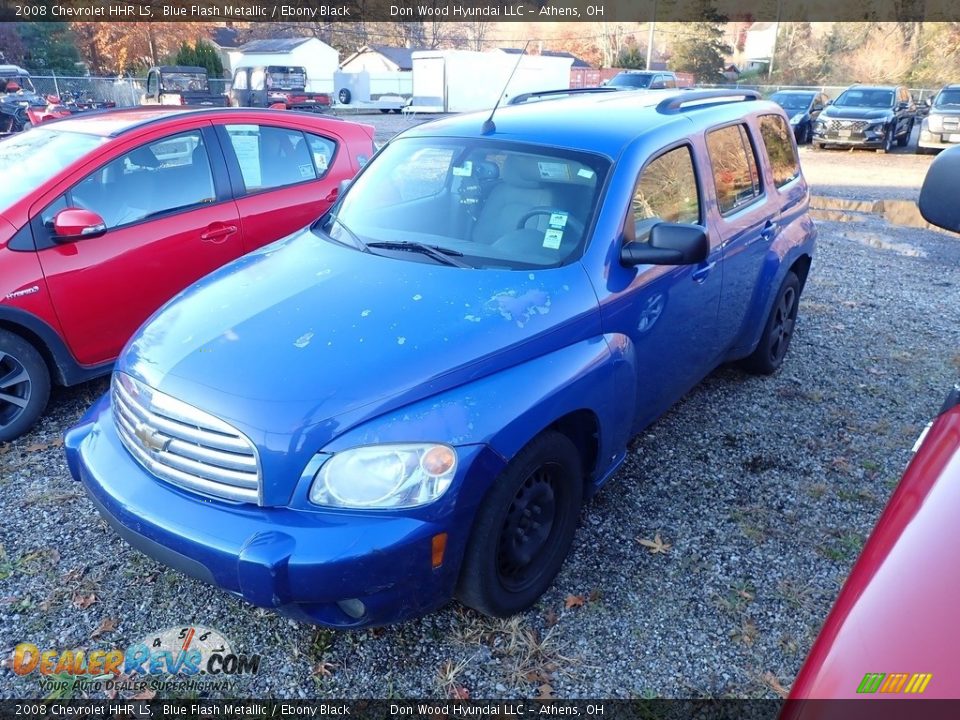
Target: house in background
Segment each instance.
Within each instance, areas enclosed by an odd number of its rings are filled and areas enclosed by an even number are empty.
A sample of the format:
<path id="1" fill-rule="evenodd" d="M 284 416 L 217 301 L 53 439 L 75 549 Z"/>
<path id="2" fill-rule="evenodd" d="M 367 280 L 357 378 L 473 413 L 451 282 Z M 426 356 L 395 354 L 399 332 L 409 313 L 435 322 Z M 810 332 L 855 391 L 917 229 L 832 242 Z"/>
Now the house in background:
<path id="1" fill-rule="evenodd" d="M 754 22 L 745 32 L 742 59 L 739 68 L 741 73 L 747 73 L 766 70 L 769 66 L 775 49 L 778 29 L 778 22 Z"/>
<path id="2" fill-rule="evenodd" d="M 367 45 L 359 49 L 352 55 L 342 62 L 340 67 L 341 71 L 351 73 L 366 71 L 371 73 L 394 72 L 412 72 L 412 53 L 423 48 L 392 47 L 383 45 Z"/>
<path id="3" fill-rule="evenodd" d="M 216 26 L 210 29 L 208 40 L 220 56 L 226 74 L 232 76 L 236 64 L 236 60 L 240 57 L 241 31 L 231 26 Z"/>
<path id="4" fill-rule="evenodd" d="M 318 39 L 313 37 L 295 37 L 291 38 L 253 40 L 242 45 L 239 49 L 240 54 L 233 67 L 233 71 L 240 67 L 293 66 L 302 67 L 306 70 L 307 80 L 307 91 L 332 93 L 334 89 L 334 76 L 339 66 L 339 54 L 337 50 Z"/>
<path id="5" fill-rule="evenodd" d="M 600 73 L 588 62 L 569 52 L 545 50 L 540 50 L 536 55 L 548 58 L 567 59 L 571 60 L 569 88 L 592 87 L 599 85 L 601 81 Z M 518 55 L 523 51 L 519 48 L 498 48 L 497 51 L 510 55 Z"/>

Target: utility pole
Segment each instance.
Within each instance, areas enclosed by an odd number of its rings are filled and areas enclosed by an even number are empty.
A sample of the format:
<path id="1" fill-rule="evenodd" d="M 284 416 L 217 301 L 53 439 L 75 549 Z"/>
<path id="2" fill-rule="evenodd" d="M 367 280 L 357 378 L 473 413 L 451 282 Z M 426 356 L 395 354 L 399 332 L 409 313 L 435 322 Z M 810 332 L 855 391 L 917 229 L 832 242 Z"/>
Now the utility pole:
<path id="1" fill-rule="evenodd" d="M 774 62 L 779 32 L 782 4 L 781 0 L 777 0 L 777 13 L 775 25 L 773 42 L 770 59 L 768 66 L 768 79 L 772 77 L 772 73 L 774 69 Z"/>
<path id="2" fill-rule="evenodd" d="M 657 4 L 657 0 L 654 0 L 653 14 L 649 23 L 648 34 L 648 45 L 646 59 L 646 70 L 651 70 L 653 48 L 654 44 L 655 24 L 655 19 Z"/>

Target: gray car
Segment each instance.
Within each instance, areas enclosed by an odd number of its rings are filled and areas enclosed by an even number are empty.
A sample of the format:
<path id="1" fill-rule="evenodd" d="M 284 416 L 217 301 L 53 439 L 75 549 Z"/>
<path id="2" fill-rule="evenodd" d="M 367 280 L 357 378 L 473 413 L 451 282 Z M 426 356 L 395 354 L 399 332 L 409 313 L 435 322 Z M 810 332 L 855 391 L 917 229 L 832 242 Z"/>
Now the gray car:
<path id="1" fill-rule="evenodd" d="M 960 144 L 960 84 L 951 84 L 941 89 L 932 102 L 928 116 L 922 121 L 917 150 L 918 153 L 930 152 Z"/>

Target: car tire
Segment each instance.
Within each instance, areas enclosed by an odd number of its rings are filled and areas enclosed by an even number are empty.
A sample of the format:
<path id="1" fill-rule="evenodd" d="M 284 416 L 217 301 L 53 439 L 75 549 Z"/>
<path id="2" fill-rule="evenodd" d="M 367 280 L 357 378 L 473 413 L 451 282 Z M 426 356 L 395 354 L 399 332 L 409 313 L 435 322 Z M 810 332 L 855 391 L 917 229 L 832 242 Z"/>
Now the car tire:
<path id="1" fill-rule="evenodd" d="M 33 345 L 18 335 L 0 329 L 0 442 L 7 442 L 15 439 L 31 428 L 46 408 L 50 393 L 50 374 L 44 359 Z"/>
<path id="2" fill-rule="evenodd" d="M 338 94 L 338 100 L 341 104 L 346 105 L 350 104 L 352 99 L 352 95 L 351 91 L 347 88 L 342 88 Z"/>
<path id="3" fill-rule="evenodd" d="M 913 120 L 908 125 L 907 129 L 905 133 L 902 137 L 897 138 L 897 147 L 906 147 L 910 140 L 912 134 L 913 128 Z"/>
<path id="4" fill-rule="evenodd" d="M 548 589 L 568 554 L 575 532 L 583 495 L 580 454 L 568 437 L 556 431 L 548 430 L 537 437 L 512 459 L 481 503 L 467 547 L 455 595 L 463 604 L 489 616 L 507 617 L 527 609 Z"/>
<path id="5" fill-rule="evenodd" d="M 811 149 L 815 151 L 819 151 L 825 148 L 824 144 L 815 140 L 811 140 Z"/>
<path id="6" fill-rule="evenodd" d="M 877 153 L 886 154 L 892 152 L 894 141 L 894 129 L 891 128 L 885 131 L 884 137 L 883 146 L 877 149 Z"/>
<path id="7" fill-rule="evenodd" d="M 789 272 L 781 285 L 767 319 L 759 342 L 754 352 L 743 361 L 744 368 L 753 374 L 766 375 L 773 374 L 782 364 L 788 350 L 794 331 L 801 289 L 799 278 L 793 271 Z"/>

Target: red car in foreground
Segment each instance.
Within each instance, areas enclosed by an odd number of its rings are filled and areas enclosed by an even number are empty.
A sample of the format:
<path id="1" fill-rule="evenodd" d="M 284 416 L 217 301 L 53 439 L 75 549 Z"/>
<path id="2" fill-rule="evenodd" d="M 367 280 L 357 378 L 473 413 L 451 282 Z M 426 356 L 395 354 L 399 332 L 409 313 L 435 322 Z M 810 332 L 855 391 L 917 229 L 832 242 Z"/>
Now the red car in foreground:
<path id="1" fill-rule="evenodd" d="M 124 343 L 146 318 L 180 290 L 229 261 L 308 225 L 335 201 L 341 181 L 352 178 L 374 152 L 373 127 L 310 114 L 249 109 L 197 109 L 166 107 L 108 111 L 58 120 L 0 141 L 0 284 L 0 441 L 9 441 L 26 431 L 44 411 L 52 382 L 71 385 L 108 372 Z"/>
<path id="2" fill-rule="evenodd" d="M 858 703 L 855 716 L 846 704 L 788 702 L 782 717 L 791 720 L 849 717 L 929 717 L 935 706 L 906 707 L 900 703 L 875 705 L 876 701 L 960 698 L 960 625 L 957 621 L 960 593 L 960 565 L 957 561 L 960 530 L 960 384 L 951 391 L 941 411 L 917 444 L 917 451 L 851 573 L 792 688 L 790 701 L 853 699 L 873 700 L 866 708 Z M 946 151 L 930 167 L 920 198 L 920 211 L 930 223 L 960 233 L 960 208 L 956 201 L 956 189 L 960 181 L 960 147 Z M 955 711 L 955 707 L 940 706 L 940 711 Z"/>

